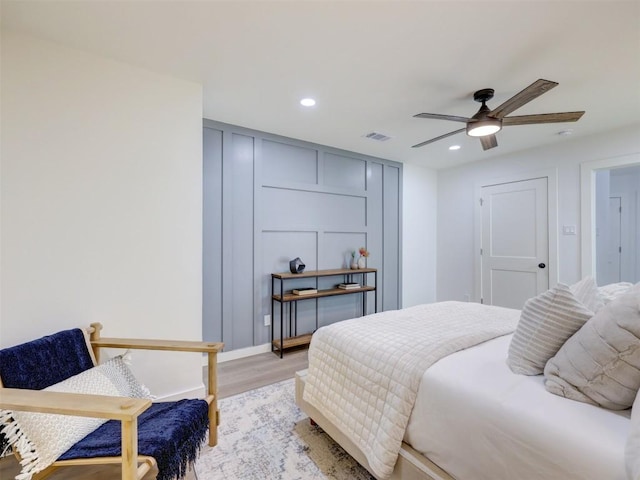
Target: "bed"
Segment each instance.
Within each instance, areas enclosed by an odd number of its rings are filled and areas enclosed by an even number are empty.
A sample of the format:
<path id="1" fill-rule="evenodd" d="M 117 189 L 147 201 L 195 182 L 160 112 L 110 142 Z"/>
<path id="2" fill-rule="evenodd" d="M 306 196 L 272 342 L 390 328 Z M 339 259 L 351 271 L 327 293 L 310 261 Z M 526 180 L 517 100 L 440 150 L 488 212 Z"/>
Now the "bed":
<path id="1" fill-rule="evenodd" d="M 309 354 L 309 369 L 296 374 L 296 402 L 305 413 L 378 479 L 431 480 L 535 479 L 574 479 L 625 480 L 629 461 L 625 461 L 625 449 L 631 430 L 631 409 L 614 410 L 553 395 L 544 386 L 544 375 L 522 375 L 513 373 L 505 361 L 522 312 L 516 310 L 459 302 L 441 302 L 341 322 L 314 334 Z M 443 340 L 437 332 L 435 346 L 424 346 L 425 340 L 417 326 L 427 318 L 437 317 L 436 324 L 452 324 L 453 334 Z M 399 417 L 395 411 L 389 420 L 384 411 L 388 404 L 396 404 L 391 410 L 403 410 Z M 425 362 L 403 352 L 416 350 L 421 356 L 434 357 Z M 416 393 L 405 396 L 399 392 L 404 381 Z M 403 328 L 408 333 L 398 342 L 388 339 Z M 370 393 L 386 381 L 387 386 L 379 396 Z M 479 331 L 471 326 L 474 321 L 481 324 Z M 376 448 L 377 443 L 385 444 L 382 450 Z M 391 344 L 391 353 L 384 350 Z M 384 371 L 390 363 L 394 367 Z"/>

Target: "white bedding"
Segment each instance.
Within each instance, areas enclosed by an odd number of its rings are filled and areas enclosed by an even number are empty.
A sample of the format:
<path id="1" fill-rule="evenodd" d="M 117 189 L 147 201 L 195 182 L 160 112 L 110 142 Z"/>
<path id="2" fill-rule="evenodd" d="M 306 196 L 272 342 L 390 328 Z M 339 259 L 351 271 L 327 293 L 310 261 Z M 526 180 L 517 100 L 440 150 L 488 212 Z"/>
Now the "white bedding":
<path id="1" fill-rule="evenodd" d="M 417 398 L 405 435 L 405 441 L 459 480 L 506 479 L 530 480 L 539 479 L 569 479 L 625 480 L 624 449 L 629 430 L 629 410 L 615 412 L 553 395 L 545 390 L 542 375 L 532 377 L 513 374 L 505 363 L 511 335 L 506 335 L 448 356 L 431 366 L 423 375 Z"/>
<path id="2" fill-rule="evenodd" d="M 374 474 L 379 478 L 387 478 L 392 472 L 424 371 L 442 357 L 515 330 L 520 311 L 499 307 L 460 302 L 441 302 L 381 313 L 337 323 L 321 328 L 314 334 L 309 352 L 309 367 L 303 399 L 317 409 L 363 452 Z"/>

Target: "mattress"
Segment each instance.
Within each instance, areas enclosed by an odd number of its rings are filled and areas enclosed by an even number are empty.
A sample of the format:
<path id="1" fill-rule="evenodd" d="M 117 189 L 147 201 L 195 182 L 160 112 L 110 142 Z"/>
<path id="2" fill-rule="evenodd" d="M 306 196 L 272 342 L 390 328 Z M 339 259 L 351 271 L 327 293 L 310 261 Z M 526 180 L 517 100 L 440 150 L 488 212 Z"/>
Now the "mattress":
<path id="1" fill-rule="evenodd" d="M 625 480 L 624 449 L 630 426 L 630 411 L 612 411 L 556 396 L 544 390 L 543 376 L 526 376 L 513 374 L 505 363 L 511 335 L 506 335 L 445 357 L 429 368 L 423 376 L 405 435 L 403 440 L 459 480 L 506 479 L 572 479 Z"/>

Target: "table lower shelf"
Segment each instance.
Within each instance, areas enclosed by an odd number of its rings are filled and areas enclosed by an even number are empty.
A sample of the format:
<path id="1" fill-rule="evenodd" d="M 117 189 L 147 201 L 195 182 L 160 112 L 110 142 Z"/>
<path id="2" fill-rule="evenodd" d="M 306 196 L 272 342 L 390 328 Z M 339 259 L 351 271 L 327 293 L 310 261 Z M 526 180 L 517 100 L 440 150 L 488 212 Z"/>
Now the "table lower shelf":
<path id="1" fill-rule="evenodd" d="M 312 334 L 307 334 L 291 337 L 284 338 L 282 344 L 282 349 L 280 343 L 280 339 L 273 340 L 272 344 L 278 351 L 300 346 L 307 345 L 311 343 Z"/>
<path id="2" fill-rule="evenodd" d="M 278 294 L 272 295 L 272 299 L 278 302 L 294 302 L 309 299 L 314 299 L 331 296 L 351 294 L 362 292 L 376 291 L 376 287 L 366 285 L 359 288 L 347 289 L 334 288 L 323 290 L 318 290 L 317 293 L 309 294 L 297 295 L 290 292 L 284 293 L 282 296 Z"/>

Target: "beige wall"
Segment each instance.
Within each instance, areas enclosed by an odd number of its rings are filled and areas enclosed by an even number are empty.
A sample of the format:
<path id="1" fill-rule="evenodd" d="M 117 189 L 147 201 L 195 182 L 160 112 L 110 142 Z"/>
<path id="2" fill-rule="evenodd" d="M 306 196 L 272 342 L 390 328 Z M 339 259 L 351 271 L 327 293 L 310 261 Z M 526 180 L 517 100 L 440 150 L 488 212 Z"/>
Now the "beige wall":
<path id="1" fill-rule="evenodd" d="M 7 346 L 63 329 L 98 321 L 104 323 L 107 336 L 201 339 L 202 91 L 201 86 L 5 31 L 2 35 L 1 132 L 1 273 L 0 346 Z M 158 368 L 156 354 L 134 353 L 135 370 L 156 394 L 165 395 L 201 387 L 200 356 L 188 353 Z"/>

